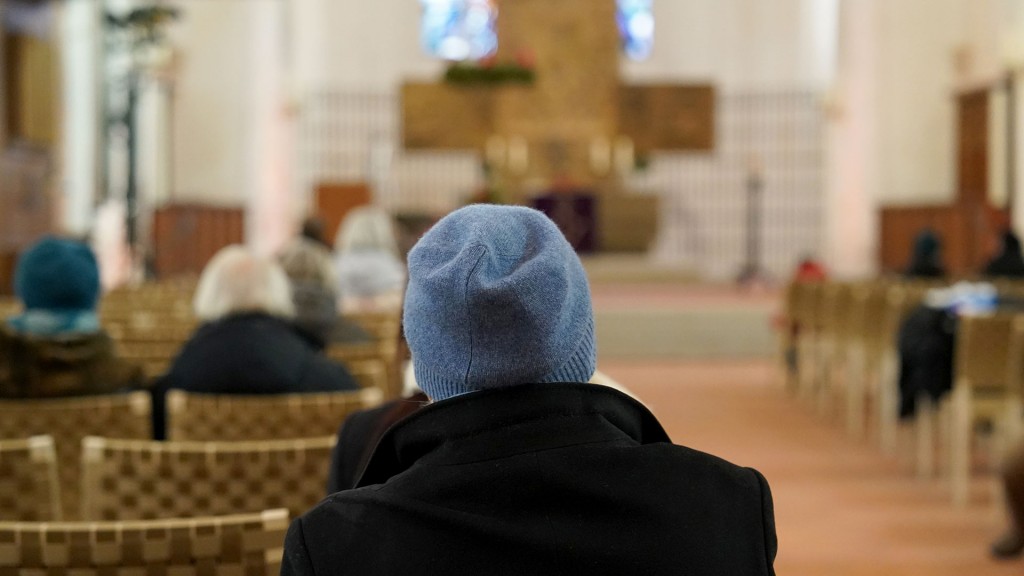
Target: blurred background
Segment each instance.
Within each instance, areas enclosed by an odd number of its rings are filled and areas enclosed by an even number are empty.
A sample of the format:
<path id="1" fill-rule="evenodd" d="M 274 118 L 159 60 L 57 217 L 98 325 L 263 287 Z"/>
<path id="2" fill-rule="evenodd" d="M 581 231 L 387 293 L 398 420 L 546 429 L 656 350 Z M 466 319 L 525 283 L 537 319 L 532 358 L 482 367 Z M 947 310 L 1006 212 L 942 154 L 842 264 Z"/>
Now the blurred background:
<path id="1" fill-rule="evenodd" d="M 863 310 L 843 321 L 853 323 L 894 289 L 908 299 L 887 321 L 848 329 L 865 337 L 875 327 L 893 356 L 903 315 L 927 296 L 894 279 L 909 268 L 918 234 L 927 229 L 939 239 L 945 278 L 975 280 L 999 253 L 1001 236 L 1024 225 L 1024 0 L 0 0 L 0 294 L 10 294 L 17 255 L 45 234 L 73 235 L 94 246 L 106 290 L 193 278 L 223 246 L 240 242 L 265 255 L 275 254 L 305 226 L 331 247 L 348 212 L 373 204 L 393 217 L 402 251 L 443 214 L 471 202 L 522 204 L 546 211 L 581 255 L 592 282 L 602 370 L 651 405 L 676 441 L 762 470 L 776 491 L 781 574 L 998 574 L 1020 569 L 990 561 L 987 546 L 1006 524 L 994 458 L 975 460 L 969 502 L 951 503 L 943 464 L 922 463 L 921 423 L 904 422 L 884 452 L 872 431 L 859 434 L 843 415 L 874 410 L 881 392 L 852 407 L 844 344 L 847 324 L 829 319 L 834 311 Z M 896 387 L 896 368 L 868 388 Z M 803 291 L 793 280 L 811 280 L 817 288 Z"/>

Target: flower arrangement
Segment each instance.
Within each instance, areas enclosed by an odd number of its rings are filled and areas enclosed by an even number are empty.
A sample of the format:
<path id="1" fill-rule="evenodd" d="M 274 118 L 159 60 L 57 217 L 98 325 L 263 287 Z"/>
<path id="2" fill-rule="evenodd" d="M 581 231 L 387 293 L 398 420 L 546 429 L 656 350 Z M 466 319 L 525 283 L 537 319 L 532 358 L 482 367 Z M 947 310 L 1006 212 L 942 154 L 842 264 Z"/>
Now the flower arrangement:
<path id="1" fill-rule="evenodd" d="M 532 84 L 535 79 L 535 72 L 534 68 L 535 60 L 531 52 L 524 50 L 517 52 L 515 61 L 498 62 L 493 55 L 474 62 L 454 62 L 447 69 L 444 76 L 444 81 L 452 84 L 469 85 L 494 85 L 510 83 L 521 84 Z"/>

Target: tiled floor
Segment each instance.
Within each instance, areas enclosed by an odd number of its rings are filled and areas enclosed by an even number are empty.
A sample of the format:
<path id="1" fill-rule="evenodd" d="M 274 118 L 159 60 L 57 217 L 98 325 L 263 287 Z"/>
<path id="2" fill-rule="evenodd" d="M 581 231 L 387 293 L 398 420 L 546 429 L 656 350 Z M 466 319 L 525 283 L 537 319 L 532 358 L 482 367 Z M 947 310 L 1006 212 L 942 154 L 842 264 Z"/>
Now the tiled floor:
<path id="1" fill-rule="evenodd" d="M 652 408 L 675 441 L 763 471 L 774 493 L 780 548 L 776 566 L 777 574 L 793 576 L 914 576 L 976 576 L 1024 574 L 1024 560 L 1001 564 L 988 559 L 987 546 L 1004 524 L 998 505 L 978 501 L 962 511 L 952 507 L 942 484 L 937 480 L 918 480 L 899 462 L 884 458 L 873 445 L 848 439 L 840 428 L 789 397 L 776 382 L 774 367 L 770 362 L 619 362 L 602 363 L 602 370 L 630 388 Z"/>

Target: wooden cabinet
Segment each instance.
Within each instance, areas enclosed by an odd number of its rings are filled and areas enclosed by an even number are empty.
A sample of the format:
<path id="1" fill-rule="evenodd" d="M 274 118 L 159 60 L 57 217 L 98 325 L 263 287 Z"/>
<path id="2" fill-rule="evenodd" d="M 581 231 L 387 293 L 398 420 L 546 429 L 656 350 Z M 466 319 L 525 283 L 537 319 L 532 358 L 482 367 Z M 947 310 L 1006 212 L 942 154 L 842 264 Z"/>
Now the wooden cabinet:
<path id="1" fill-rule="evenodd" d="M 205 206 L 194 204 L 172 204 L 155 210 L 153 226 L 154 269 L 158 278 L 199 273 L 216 252 L 227 245 L 243 243 L 244 237 L 244 212 L 242 208 Z"/>

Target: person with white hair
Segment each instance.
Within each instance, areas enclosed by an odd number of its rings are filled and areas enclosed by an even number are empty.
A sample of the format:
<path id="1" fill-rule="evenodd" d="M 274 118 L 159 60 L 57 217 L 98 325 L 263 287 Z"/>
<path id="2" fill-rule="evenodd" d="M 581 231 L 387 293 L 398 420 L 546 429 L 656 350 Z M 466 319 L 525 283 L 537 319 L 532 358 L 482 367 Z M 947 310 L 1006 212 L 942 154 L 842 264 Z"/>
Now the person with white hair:
<path id="1" fill-rule="evenodd" d="M 330 361 L 302 336 L 292 322 L 295 312 L 288 280 L 280 265 L 272 259 L 257 256 L 247 248 L 235 245 L 224 248 L 213 257 L 200 278 L 194 299 L 194 310 L 202 324 L 185 344 L 166 375 L 159 380 L 154 388 L 154 437 L 163 439 L 163 398 L 166 390 L 173 389 L 216 394 L 268 394 L 346 390 L 358 390 L 357 382 L 342 365 Z"/>
<path id="2" fill-rule="evenodd" d="M 381 208 L 373 206 L 361 206 L 350 211 L 341 224 L 335 243 L 338 282 L 343 312 L 400 309 L 406 277 L 405 265 L 399 249 L 391 217 Z"/>

